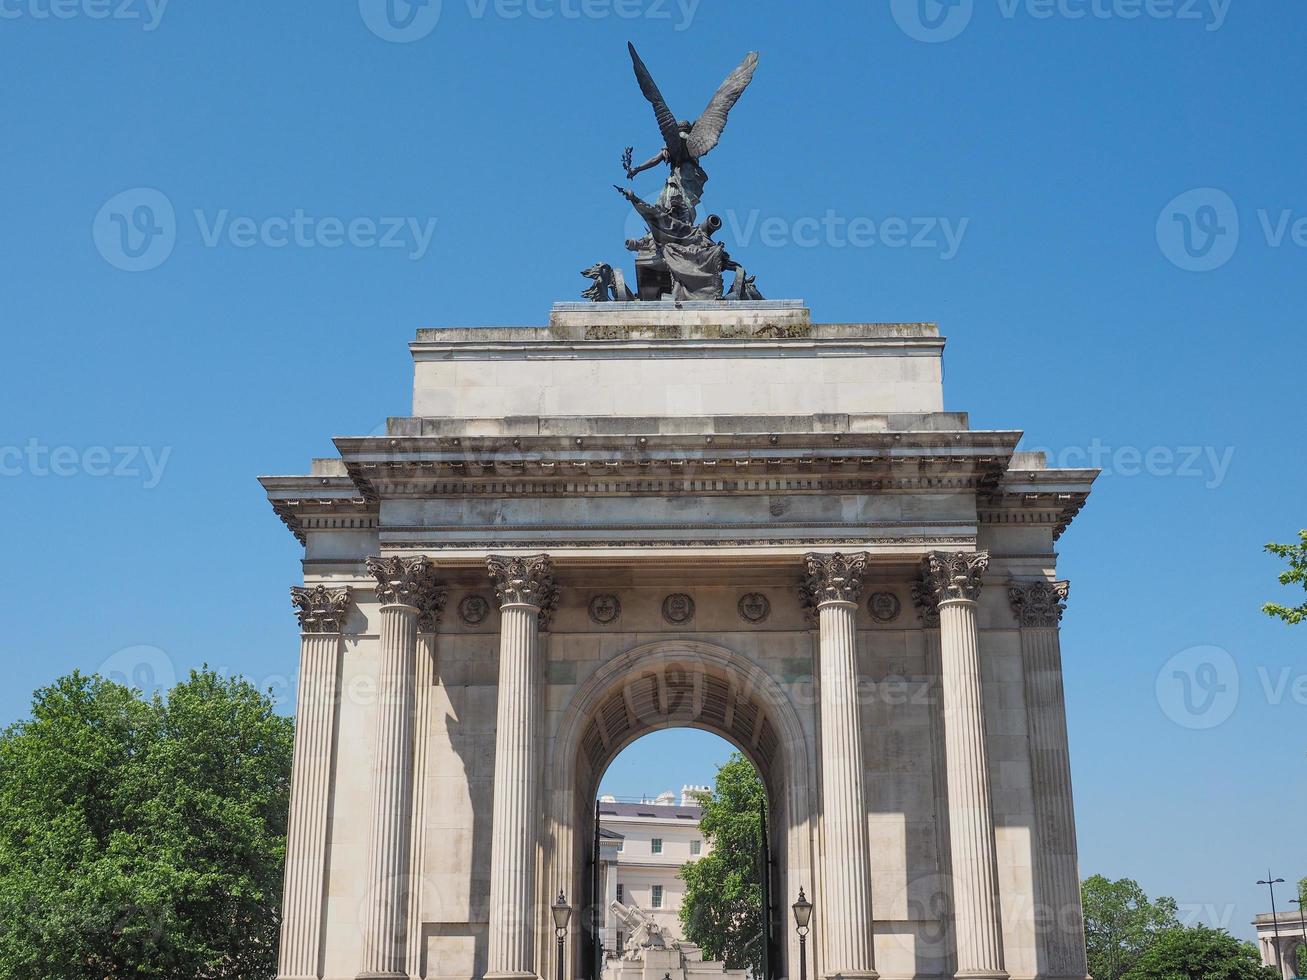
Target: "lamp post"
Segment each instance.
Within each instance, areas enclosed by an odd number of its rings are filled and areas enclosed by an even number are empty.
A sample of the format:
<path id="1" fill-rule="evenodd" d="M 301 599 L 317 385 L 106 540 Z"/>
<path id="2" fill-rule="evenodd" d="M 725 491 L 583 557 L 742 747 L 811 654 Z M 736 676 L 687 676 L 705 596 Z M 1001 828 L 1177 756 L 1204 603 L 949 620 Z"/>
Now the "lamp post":
<path id="1" fill-rule="evenodd" d="M 800 945 L 800 980 L 807 980 L 806 955 L 806 937 L 808 933 L 812 909 L 812 905 L 805 897 L 803 888 L 801 886 L 798 900 L 793 904 L 792 908 Z"/>
<path id="2" fill-rule="evenodd" d="M 1307 914 L 1304 913 L 1303 903 L 1301 898 L 1290 899 L 1292 904 L 1298 904 L 1300 915 L 1300 926 L 1303 940 L 1305 945 L 1307 945 Z M 1298 968 L 1298 963 L 1293 964 L 1295 977 L 1301 972 Z M 1307 948 L 1303 951 L 1307 953 Z"/>
<path id="3" fill-rule="evenodd" d="M 557 980 L 564 980 L 564 949 L 565 939 L 572 911 L 571 907 L 567 904 L 563 890 L 560 889 L 556 901 L 551 908 L 556 935 L 557 947 Z"/>
<path id="4" fill-rule="evenodd" d="M 1278 916 L 1276 910 L 1274 895 L 1274 884 L 1285 882 L 1283 878 L 1271 878 L 1271 874 L 1268 869 L 1268 879 L 1257 881 L 1257 885 L 1267 885 L 1270 891 L 1270 895 L 1273 925 L 1275 956 L 1276 966 L 1282 978 L 1284 973 L 1280 944 L 1280 937 L 1278 927 Z"/>

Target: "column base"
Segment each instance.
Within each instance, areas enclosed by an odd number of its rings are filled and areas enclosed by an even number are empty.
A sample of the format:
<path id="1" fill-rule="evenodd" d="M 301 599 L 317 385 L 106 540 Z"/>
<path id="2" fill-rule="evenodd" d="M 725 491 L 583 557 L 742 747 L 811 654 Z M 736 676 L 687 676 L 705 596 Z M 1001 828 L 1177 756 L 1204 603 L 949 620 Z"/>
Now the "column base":
<path id="1" fill-rule="evenodd" d="M 844 970 L 826 974 L 826 980 L 879 980 L 880 974 L 874 970 Z"/>
<path id="2" fill-rule="evenodd" d="M 955 980 L 1009 980 L 1009 974 L 1004 971 L 970 970 L 959 971 L 954 974 Z"/>
<path id="3" fill-rule="evenodd" d="M 409 980 L 409 975 L 405 972 L 364 972 L 356 975 L 356 980 Z"/>
<path id="4" fill-rule="evenodd" d="M 483 980 L 540 980 L 537 974 L 529 971 L 508 971 L 506 972 L 489 972 L 484 975 Z"/>

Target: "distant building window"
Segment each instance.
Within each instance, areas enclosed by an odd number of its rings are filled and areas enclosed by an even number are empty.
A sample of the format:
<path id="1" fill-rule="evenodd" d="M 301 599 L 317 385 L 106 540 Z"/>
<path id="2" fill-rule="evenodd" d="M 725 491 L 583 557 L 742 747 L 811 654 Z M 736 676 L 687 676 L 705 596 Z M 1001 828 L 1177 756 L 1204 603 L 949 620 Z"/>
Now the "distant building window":
<path id="1" fill-rule="evenodd" d="M 624 902 L 624 885 L 619 882 L 616 886 L 616 900 L 619 902 Z"/>
<path id="2" fill-rule="evenodd" d="M 653 838 L 651 841 L 651 852 L 654 854 L 661 854 L 663 851 L 663 840 L 660 838 Z"/>
<path id="3" fill-rule="evenodd" d="M 619 929 L 616 934 L 616 945 L 619 956 L 625 947 L 625 932 Z"/>
<path id="4" fill-rule="evenodd" d="M 702 842 L 701 840 L 692 840 L 690 846 L 690 852 L 692 856 L 697 856 L 701 854 Z"/>
<path id="5" fill-rule="evenodd" d="M 652 885 L 651 907 L 655 909 L 663 908 L 663 885 Z"/>

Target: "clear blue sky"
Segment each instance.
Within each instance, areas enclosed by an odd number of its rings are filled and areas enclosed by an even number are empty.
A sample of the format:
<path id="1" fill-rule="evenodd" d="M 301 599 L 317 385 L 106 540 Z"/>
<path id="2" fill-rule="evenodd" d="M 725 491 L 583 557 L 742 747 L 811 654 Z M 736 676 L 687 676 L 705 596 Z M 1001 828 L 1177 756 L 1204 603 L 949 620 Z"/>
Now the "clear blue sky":
<path id="1" fill-rule="evenodd" d="M 634 37 L 678 112 L 691 116 L 747 48 L 762 51 L 762 67 L 709 166 L 708 204 L 728 214 L 728 238 L 768 296 L 807 298 L 818 319 L 938 320 L 948 336 L 947 408 L 970 411 L 977 427 L 1017 427 L 1073 465 L 1098 446 L 1110 471 L 1060 548 L 1074 590 L 1063 641 L 1084 871 L 1131 876 L 1246 933 L 1268 864 L 1286 878 L 1304 875 L 1306 633 L 1266 620 L 1257 607 L 1279 591 L 1261 546 L 1305 525 L 1302 373 L 1307 217 L 1303 69 L 1307 6 L 1289 3 L 1094 0 L 1007 0 L 801 3 L 650 0 L 446 0 L 441 7 L 389 11 L 377 2 L 55 0 L 1 2 L 0 307 L 5 373 L 0 389 L 4 688 L 0 718 L 22 717 L 30 690 L 75 667 L 146 665 L 160 678 L 204 662 L 284 688 L 299 651 L 285 588 L 297 578 L 298 547 L 265 505 L 256 474 L 301 472 L 335 435 L 369 433 L 408 409 L 408 342 L 419 325 L 541 323 L 552 300 L 576 297 L 585 265 L 622 259 L 627 210 L 611 189 L 624 146 L 651 154 L 656 130 L 632 80 L 623 42 Z M 706 761 L 650 755 L 651 774 L 629 793 L 712 779 Z M 393 217 L 405 219 L 395 247 L 379 247 Z M 1143 474 L 1133 452 L 1157 451 Z"/>

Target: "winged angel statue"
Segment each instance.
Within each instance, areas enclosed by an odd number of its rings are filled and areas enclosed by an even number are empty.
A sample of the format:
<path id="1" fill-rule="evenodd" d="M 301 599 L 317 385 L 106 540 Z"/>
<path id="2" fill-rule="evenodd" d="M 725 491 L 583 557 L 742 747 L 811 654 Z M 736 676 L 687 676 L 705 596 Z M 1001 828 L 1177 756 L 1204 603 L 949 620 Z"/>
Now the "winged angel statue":
<path id="1" fill-rule="evenodd" d="M 713 214 L 700 223 L 697 212 L 708 178 L 699 161 L 716 147 L 725 128 L 729 113 L 752 81 L 760 56 L 752 51 L 723 82 L 697 121 L 678 120 L 666 103 L 654 79 L 633 45 L 628 45 L 635 73 L 643 95 L 651 103 L 665 146 L 653 157 L 639 166 L 630 165 L 630 149 L 624 161 L 628 179 L 665 163 L 670 170 L 663 190 L 654 203 L 645 202 L 632 191 L 618 186 L 617 191 L 627 198 L 647 224 L 650 234 L 627 242 L 627 248 L 636 253 L 637 279 L 640 299 L 658 300 L 669 293 L 674 299 L 762 299 L 751 278 L 739 264 L 731 260 L 722 244 L 712 239 L 723 223 Z M 598 266 L 584 274 L 597 281 L 585 295 L 603 302 L 609 295 L 605 281 L 592 274 Z M 722 273 L 730 269 L 736 273 L 731 293 L 724 297 Z M 630 298 L 619 276 L 615 299 Z"/>

